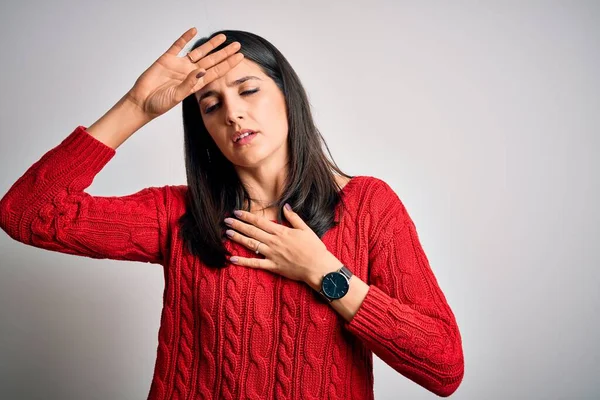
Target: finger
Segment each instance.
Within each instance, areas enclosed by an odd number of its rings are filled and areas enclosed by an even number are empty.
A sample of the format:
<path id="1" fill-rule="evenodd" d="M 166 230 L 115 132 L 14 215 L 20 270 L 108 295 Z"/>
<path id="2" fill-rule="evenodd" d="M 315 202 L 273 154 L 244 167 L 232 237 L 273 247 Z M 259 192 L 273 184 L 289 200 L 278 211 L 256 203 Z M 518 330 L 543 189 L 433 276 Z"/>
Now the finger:
<path id="1" fill-rule="evenodd" d="M 192 55 L 192 59 L 197 60 L 196 64 L 200 67 L 207 69 L 215 65 L 233 55 L 239 51 L 242 45 L 238 42 L 233 42 L 224 48 L 215 53 L 210 54 L 199 60 L 196 58 Z"/>
<path id="2" fill-rule="evenodd" d="M 261 216 L 242 210 L 235 210 L 236 217 L 241 221 L 233 220 L 233 227 L 237 230 L 249 235 L 250 236 L 262 241 L 271 240 L 273 235 L 277 235 L 287 228 Z M 267 234 L 260 237 L 254 236 L 252 230 L 249 229 L 256 227 Z"/>
<path id="3" fill-rule="evenodd" d="M 195 36 L 197 32 L 195 27 L 192 27 L 185 32 L 182 36 L 175 41 L 171 47 L 167 50 L 166 54 L 174 55 L 177 56 L 183 49 L 190 40 Z"/>
<path id="4" fill-rule="evenodd" d="M 266 241 L 247 236 L 241 233 L 237 232 L 232 229 L 227 229 L 226 234 L 229 238 L 231 240 L 238 243 L 252 251 L 255 252 L 258 246 L 259 254 L 266 256 L 270 253 L 270 249 Z"/>
<path id="5" fill-rule="evenodd" d="M 258 245 L 258 254 L 261 254 L 266 257 L 269 252 L 269 247 L 263 242 L 243 235 L 231 229 L 227 229 L 225 232 L 229 238 L 235 242 L 240 244 L 250 250 L 256 253 L 256 248 Z"/>
<path id="6" fill-rule="evenodd" d="M 175 99 L 177 103 L 182 101 L 188 96 L 196 91 L 194 89 L 198 84 L 202 77 L 206 75 L 207 71 L 203 69 L 194 70 L 189 73 L 185 80 L 178 85 L 175 90 Z"/>
<path id="7" fill-rule="evenodd" d="M 213 81 L 223 76 L 242 61 L 244 59 L 244 55 L 241 53 L 236 53 L 222 62 L 218 64 L 207 70 L 206 74 L 198 80 L 196 84 L 192 90 L 188 95 L 196 92 Z"/>
<path id="8" fill-rule="evenodd" d="M 249 267 L 256 269 L 261 269 L 265 270 L 274 271 L 276 266 L 272 261 L 268 259 L 254 258 L 247 258 L 238 256 L 234 256 L 230 258 L 230 262 L 237 265 Z"/>
<path id="9" fill-rule="evenodd" d="M 189 57 L 194 60 L 199 60 L 219 46 L 226 40 L 226 36 L 223 34 L 219 34 L 209 40 L 205 43 L 193 50 L 189 53 Z"/>
<path id="10" fill-rule="evenodd" d="M 300 216 L 292 210 L 290 205 L 286 203 L 283 209 L 284 209 L 284 214 L 286 218 L 294 228 L 301 229 L 301 230 L 310 229 L 308 225 L 304 222 Z"/>

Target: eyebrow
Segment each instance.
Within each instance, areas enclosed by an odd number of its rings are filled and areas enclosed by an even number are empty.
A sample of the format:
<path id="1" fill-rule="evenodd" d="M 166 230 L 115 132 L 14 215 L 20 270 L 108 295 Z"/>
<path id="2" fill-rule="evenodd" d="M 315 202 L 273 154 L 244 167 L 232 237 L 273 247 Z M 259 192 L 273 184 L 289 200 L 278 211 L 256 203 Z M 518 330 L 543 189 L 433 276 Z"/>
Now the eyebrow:
<path id="1" fill-rule="evenodd" d="M 261 80 L 261 79 L 255 76 L 245 76 L 227 84 L 228 87 L 237 86 L 249 80 Z M 213 90 L 209 90 L 201 95 L 198 99 L 198 102 L 200 102 L 205 98 L 210 96 L 217 95 L 217 92 Z"/>

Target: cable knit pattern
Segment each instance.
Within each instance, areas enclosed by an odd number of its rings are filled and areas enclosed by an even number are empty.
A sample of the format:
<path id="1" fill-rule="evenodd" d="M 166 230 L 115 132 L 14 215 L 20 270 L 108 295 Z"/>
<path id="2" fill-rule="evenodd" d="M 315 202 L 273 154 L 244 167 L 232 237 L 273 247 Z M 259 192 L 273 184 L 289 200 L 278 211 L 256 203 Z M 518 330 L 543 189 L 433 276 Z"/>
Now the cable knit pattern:
<path id="1" fill-rule="evenodd" d="M 199 298 L 203 301 L 195 301 L 198 311 L 198 317 L 197 330 L 195 334 L 199 342 L 194 352 L 195 356 L 200 358 L 198 361 L 198 369 L 196 373 L 197 390 L 201 398 L 206 399 L 210 399 L 215 388 L 217 372 L 217 359 L 216 355 L 217 341 L 217 335 L 216 318 L 214 317 L 217 313 L 217 293 L 214 291 L 217 286 L 217 276 L 219 271 L 212 269 L 203 268 L 201 276 L 199 288 L 197 291 Z"/>
<path id="2" fill-rule="evenodd" d="M 273 321 L 275 314 L 276 305 L 273 299 L 273 291 L 277 289 L 279 282 L 274 276 L 270 276 L 264 271 L 255 270 L 252 274 L 255 282 L 253 289 L 250 293 L 250 302 L 249 307 L 250 319 L 248 340 L 249 346 L 244 352 L 248 353 L 246 371 L 242 376 L 246 384 L 244 389 L 245 393 L 245 398 L 258 400 L 269 397 L 267 393 L 271 368 L 269 363 L 274 350 L 274 341 L 264 339 L 275 336 L 273 330 L 274 326 Z M 243 256 L 250 256 L 249 252 L 245 252 Z"/>
<path id="3" fill-rule="evenodd" d="M 89 257 L 156 263 L 163 266 L 165 282 L 155 367 L 148 399 L 373 399 L 372 353 L 376 355 L 401 374 L 439 396 L 449 396 L 459 387 L 464 373 L 462 343 L 455 317 L 440 289 L 418 237 L 416 227 L 396 193 L 382 180 L 367 176 L 355 176 L 341 191 L 347 207 L 337 206 L 336 215 L 340 223 L 324 235 L 323 241 L 327 248 L 371 288 L 352 321 L 347 322 L 308 286 L 265 271 L 231 265 L 223 269 L 208 268 L 189 253 L 181 239 L 178 220 L 185 211 L 186 186 L 149 187 L 127 196 L 92 196 L 84 191 L 116 152 L 89 135 L 84 126 L 79 126 L 57 146 L 46 153 L 19 178 L 0 201 L 0 226 L 14 239 L 26 244 L 53 251 Z M 226 245 L 233 253 L 248 257 L 258 256 L 237 243 L 226 241 Z"/>
<path id="4" fill-rule="evenodd" d="M 281 324 L 280 339 L 277 350 L 275 392 L 276 398 L 289 398 L 293 387 L 294 371 L 294 360 L 298 355 L 295 350 L 298 348 L 295 345 L 298 332 L 298 324 L 297 322 L 300 310 L 299 303 L 302 291 L 301 283 L 294 282 L 290 282 L 281 294 L 281 309 L 280 314 Z"/>
<path id="5" fill-rule="evenodd" d="M 341 399 L 349 397 L 345 392 L 346 385 L 338 385 L 337 382 L 343 381 L 349 370 L 339 370 L 347 367 L 347 363 L 343 361 L 348 358 L 347 349 L 347 345 L 341 341 L 334 341 L 331 355 L 332 365 L 328 372 L 330 375 L 329 383 L 327 389 L 327 398 L 332 399 Z M 336 246 L 342 250 L 342 254 L 350 255 L 353 254 L 360 254 L 359 250 L 352 247 L 360 242 L 352 239 L 356 233 L 353 227 L 356 226 L 355 214 L 349 213 L 342 219 L 338 212 L 336 216 L 340 223 L 339 227 L 340 233 L 336 238 L 337 241 Z M 336 324 L 335 328 L 337 332 L 335 336 L 342 335 L 340 324 Z M 345 264 L 350 265 L 350 263 L 346 263 L 347 260 L 343 260 Z"/>
<path id="6" fill-rule="evenodd" d="M 179 277 L 180 287 L 177 293 L 182 293 L 178 298 L 180 304 L 178 308 L 180 311 L 180 328 L 177 332 L 180 336 L 178 341 L 179 345 L 176 359 L 177 365 L 175 369 L 175 392 L 169 397 L 180 398 L 186 398 L 189 388 L 189 383 L 192 359 L 192 347 L 194 336 L 194 317 L 192 309 L 194 304 L 193 295 L 193 272 L 191 268 L 193 264 L 189 258 L 183 258 L 179 270 L 181 271 Z"/>
<path id="7" fill-rule="evenodd" d="M 242 293 L 242 287 L 247 280 L 248 269 L 237 266 L 232 266 L 226 270 L 225 294 L 224 311 L 225 318 L 224 331 L 225 332 L 223 347 L 224 356 L 223 361 L 223 389 L 222 387 L 223 398 L 228 400 L 236 398 L 237 385 L 239 382 L 236 369 L 239 365 L 239 360 L 241 352 L 241 346 L 242 328 L 241 319 L 243 314 Z M 236 268 L 244 270 L 235 272 Z"/>

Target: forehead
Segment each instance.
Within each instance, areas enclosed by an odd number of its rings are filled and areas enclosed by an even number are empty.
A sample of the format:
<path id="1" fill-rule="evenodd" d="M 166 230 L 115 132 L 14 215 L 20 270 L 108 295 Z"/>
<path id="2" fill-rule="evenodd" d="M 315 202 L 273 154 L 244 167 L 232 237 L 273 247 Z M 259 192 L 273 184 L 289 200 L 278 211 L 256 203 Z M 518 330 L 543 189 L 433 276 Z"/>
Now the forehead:
<path id="1" fill-rule="evenodd" d="M 223 76 L 211 82 L 195 93 L 196 99 L 199 99 L 201 95 L 209 91 L 216 91 L 226 88 L 234 82 L 239 79 L 246 76 L 255 76 L 264 81 L 267 77 L 262 70 L 259 65 L 252 61 L 244 58 L 239 64 L 234 67 Z"/>

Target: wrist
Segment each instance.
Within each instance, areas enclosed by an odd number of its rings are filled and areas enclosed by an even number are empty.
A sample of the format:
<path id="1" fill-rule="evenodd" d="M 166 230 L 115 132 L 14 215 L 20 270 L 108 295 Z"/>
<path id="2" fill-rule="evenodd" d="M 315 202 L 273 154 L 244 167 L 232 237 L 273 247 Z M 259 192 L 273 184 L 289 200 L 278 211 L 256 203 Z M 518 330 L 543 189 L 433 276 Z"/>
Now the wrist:
<path id="1" fill-rule="evenodd" d="M 135 117 L 135 118 L 139 124 L 145 124 L 149 122 L 155 118 L 152 117 L 145 112 L 142 104 L 139 103 L 131 93 L 132 92 L 127 92 L 126 94 L 117 104 L 122 110 L 123 112 Z"/>
<path id="2" fill-rule="evenodd" d="M 105 144 L 115 149 L 117 148 L 135 132 L 153 119 L 142 111 L 140 107 L 131 100 L 128 93 L 124 96 L 107 112 L 97 121 L 87 128 L 87 132 L 94 137 Z"/>
<path id="3" fill-rule="evenodd" d="M 326 256 L 324 257 L 323 262 L 315 271 L 312 275 L 308 277 L 305 281 L 311 288 L 317 292 L 321 290 L 321 286 L 323 278 L 326 274 L 331 272 L 338 271 L 344 264 L 339 260 L 331 253 L 327 252 Z"/>

